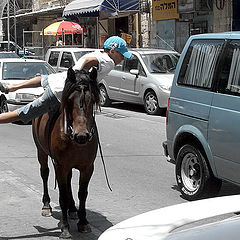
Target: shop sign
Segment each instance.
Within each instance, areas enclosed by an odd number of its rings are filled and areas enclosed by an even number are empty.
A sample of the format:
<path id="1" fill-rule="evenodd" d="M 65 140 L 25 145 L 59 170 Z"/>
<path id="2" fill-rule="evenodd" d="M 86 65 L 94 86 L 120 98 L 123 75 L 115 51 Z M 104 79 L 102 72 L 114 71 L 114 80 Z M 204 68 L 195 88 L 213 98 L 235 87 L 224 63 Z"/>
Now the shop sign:
<path id="1" fill-rule="evenodd" d="M 179 18 L 179 15 L 177 11 L 177 0 L 152 0 L 153 18 L 153 20 L 161 20 L 174 19 Z"/>
<path id="2" fill-rule="evenodd" d="M 125 43 L 130 44 L 132 40 L 132 35 L 125 33 L 121 33 L 121 38 L 122 38 L 127 42 Z"/>

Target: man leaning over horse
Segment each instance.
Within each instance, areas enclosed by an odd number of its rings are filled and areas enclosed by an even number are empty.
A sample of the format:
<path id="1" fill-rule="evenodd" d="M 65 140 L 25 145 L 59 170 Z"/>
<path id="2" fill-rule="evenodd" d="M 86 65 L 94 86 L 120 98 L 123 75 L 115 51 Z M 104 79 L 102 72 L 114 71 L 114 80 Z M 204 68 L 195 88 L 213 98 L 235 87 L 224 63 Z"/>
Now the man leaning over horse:
<path id="1" fill-rule="evenodd" d="M 0 91 L 6 93 L 13 92 L 19 89 L 26 88 L 31 88 L 43 86 L 45 92 L 38 98 L 32 102 L 18 109 L 11 112 L 1 113 L 0 116 L 0 124 L 5 123 L 9 123 L 21 120 L 22 122 L 27 123 L 35 118 L 40 116 L 46 113 L 56 109 L 60 106 L 61 97 L 67 75 L 67 71 L 59 73 L 55 73 L 47 75 L 38 76 L 24 82 L 17 84 L 9 85 L 5 85 L 0 83 Z M 98 80 L 102 79 L 113 69 L 115 65 L 119 64 L 124 58 L 130 58 L 131 54 L 128 50 L 126 46 L 126 42 L 121 38 L 116 36 L 112 36 L 104 42 L 104 52 L 96 51 L 85 55 L 79 59 L 73 69 L 78 70 L 84 69 L 88 70 L 93 67 L 97 67 L 98 76 Z"/>

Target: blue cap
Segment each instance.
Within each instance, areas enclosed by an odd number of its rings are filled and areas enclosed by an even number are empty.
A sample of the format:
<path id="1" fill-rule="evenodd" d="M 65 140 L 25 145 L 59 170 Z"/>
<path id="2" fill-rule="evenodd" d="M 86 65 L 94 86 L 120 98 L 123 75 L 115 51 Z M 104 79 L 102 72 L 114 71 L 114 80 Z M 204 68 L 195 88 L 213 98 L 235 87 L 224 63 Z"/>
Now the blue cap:
<path id="1" fill-rule="evenodd" d="M 132 53 L 129 52 L 127 48 L 127 45 L 125 40 L 117 36 L 111 36 L 113 37 L 109 37 L 104 43 L 104 49 L 113 49 L 121 53 L 124 57 L 129 58 L 132 56 Z"/>

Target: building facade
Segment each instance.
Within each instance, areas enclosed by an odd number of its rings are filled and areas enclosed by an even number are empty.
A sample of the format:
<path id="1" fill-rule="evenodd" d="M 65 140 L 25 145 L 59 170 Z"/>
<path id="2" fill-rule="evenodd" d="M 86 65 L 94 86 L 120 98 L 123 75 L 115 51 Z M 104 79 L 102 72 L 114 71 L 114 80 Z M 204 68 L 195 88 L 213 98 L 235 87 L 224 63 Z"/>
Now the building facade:
<path id="1" fill-rule="evenodd" d="M 174 49 L 181 52 L 189 36 L 196 34 L 210 32 L 219 32 L 240 30 L 240 4 L 239 0 L 139 0 L 139 9 L 136 11 L 126 11 L 110 16 L 105 16 L 100 12 L 98 16 L 75 14 L 70 14 L 64 18 L 76 21 L 88 29 L 89 40 L 89 47 L 102 47 L 103 42 L 108 36 L 117 35 L 125 37 L 129 42 L 129 46 L 136 47 L 159 47 Z M 66 7 L 73 0 L 3 0 L 0 3 L 0 39 L 8 40 L 8 20 L 9 24 L 10 40 L 14 41 L 21 46 L 23 45 L 23 38 L 25 38 L 25 42 L 39 42 L 31 34 L 23 36 L 23 31 L 41 31 L 50 24 L 60 19 L 63 19 L 63 12 Z M 50 45 L 55 41 L 54 37 L 49 37 L 44 40 L 46 45 Z M 8 9 L 8 1 L 9 1 L 9 12 Z"/>

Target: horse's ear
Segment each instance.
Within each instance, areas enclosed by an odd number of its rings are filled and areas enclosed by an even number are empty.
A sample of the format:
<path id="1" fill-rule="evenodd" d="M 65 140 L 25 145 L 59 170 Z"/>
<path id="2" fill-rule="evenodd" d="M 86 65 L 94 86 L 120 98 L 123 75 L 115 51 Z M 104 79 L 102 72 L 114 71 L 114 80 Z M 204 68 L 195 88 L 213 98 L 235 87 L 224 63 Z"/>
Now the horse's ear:
<path id="1" fill-rule="evenodd" d="M 70 67 L 67 72 L 67 77 L 71 82 L 75 82 L 76 80 L 76 78 L 74 70 L 73 71 L 72 67 Z"/>
<path id="2" fill-rule="evenodd" d="M 92 67 L 90 72 L 89 75 L 92 80 L 96 80 L 97 78 L 97 69 L 94 67 Z"/>

